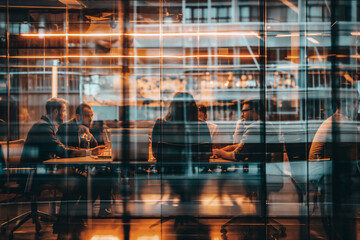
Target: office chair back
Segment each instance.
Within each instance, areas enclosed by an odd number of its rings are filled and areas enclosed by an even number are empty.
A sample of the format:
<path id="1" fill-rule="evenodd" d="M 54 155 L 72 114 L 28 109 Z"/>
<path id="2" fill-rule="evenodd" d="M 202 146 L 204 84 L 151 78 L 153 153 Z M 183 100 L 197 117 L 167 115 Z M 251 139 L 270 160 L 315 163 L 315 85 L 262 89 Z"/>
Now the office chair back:
<path id="1" fill-rule="evenodd" d="M 167 163 L 184 163 L 189 161 L 196 162 L 208 162 L 210 157 L 212 154 L 211 143 L 184 144 L 164 142 L 160 142 L 157 146 L 157 161 Z"/>
<path id="2" fill-rule="evenodd" d="M 1 177 L 5 179 L 5 187 L 14 190 L 20 187 L 19 183 L 21 184 L 25 184 L 26 180 L 28 174 L 23 172 L 24 171 L 22 168 L 18 168 L 20 161 L 25 141 L 23 138 L 18 140 L 10 141 L 9 142 L 5 141 L 0 141 L 0 145 L 3 155 L 3 169 L 5 174 Z"/>
<path id="3" fill-rule="evenodd" d="M 10 142 L 5 141 L 1 141 L 0 143 L 2 150 L 4 158 L 5 164 L 5 166 L 11 167 L 20 165 L 20 161 L 25 141 L 24 139 L 18 139 L 20 140 L 8 141 Z"/>

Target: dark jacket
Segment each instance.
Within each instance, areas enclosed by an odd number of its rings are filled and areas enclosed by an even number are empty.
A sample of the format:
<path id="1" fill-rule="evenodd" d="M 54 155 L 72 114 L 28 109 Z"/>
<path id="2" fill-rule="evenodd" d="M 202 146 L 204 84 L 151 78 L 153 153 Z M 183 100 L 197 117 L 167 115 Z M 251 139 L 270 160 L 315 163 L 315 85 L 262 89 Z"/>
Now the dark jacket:
<path id="1" fill-rule="evenodd" d="M 66 146 L 73 147 L 82 148 L 86 148 L 86 145 L 84 141 L 81 137 L 81 136 L 85 131 L 89 132 L 89 130 L 85 125 L 81 125 L 77 122 L 75 118 L 59 126 L 59 128 L 57 134 L 58 139 Z M 90 137 L 90 148 L 96 147 L 98 144 L 96 140 L 92 134 Z"/>
<path id="2" fill-rule="evenodd" d="M 34 124 L 30 130 L 26 139 L 21 159 L 21 163 L 40 163 L 46 160 L 58 157 L 67 157 L 72 150 L 68 149 L 57 139 L 56 134 L 56 128 L 52 122 L 45 116 L 42 116 L 40 121 Z"/>
<path id="3" fill-rule="evenodd" d="M 196 162 L 199 161 L 208 161 L 210 156 L 212 155 L 212 148 L 210 131 L 206 123 L 202 121 L 186 122 L 182 122 L 166 121 L 160 118 L 155 123 L 152 134 L 152 149 L 153 155 L 158 161 L 171 162 L 186 162 L 189 155 L 192 161 Z"/>

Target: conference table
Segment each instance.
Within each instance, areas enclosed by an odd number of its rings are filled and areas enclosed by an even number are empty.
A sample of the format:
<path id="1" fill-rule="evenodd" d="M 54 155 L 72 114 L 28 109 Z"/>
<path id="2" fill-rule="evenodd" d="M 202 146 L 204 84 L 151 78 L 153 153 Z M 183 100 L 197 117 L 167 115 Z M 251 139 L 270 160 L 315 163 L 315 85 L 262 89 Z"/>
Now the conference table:
<path id="1" fill-rule="evenodd" d="M 187 208 L 177 207 L 172 213 L 170 206 L 164 203 L 164 194 L 157 199 L 162 208 L 160 212 L 153 209 L 154 203 L 150 211 L 144 202 L 138 201 L 138 199 L 143 200 L 148 193 L 154 190 L 154 186 L 163 185 L 169 186 L 170 181 L 187 181 L 187 183 L 197 180 L 202 179 L 202 190 L 205 194 L 209 194 L 210 187 L 214 187 L 210 191 L 213 195 L 217 195 L 219 199 L 227 195 L 234 197 L 238 196 L 249 190 L 258 193 L 257 198 L 251 202 L 255 208 L 254 212 L 255 216 L 262 216 L 264 208 L 268 208 L 267 194 L 270 192 L 278 192 L 284 187 L 284 179 L 289 178 L 295 179 L 297 183 L 305 183 L 308 181 L 314 181 L 326 175 L 330 175 L 332 162 L 328 159 L 324 159 L 316 161 L 299 161 L 290 163 L 290 169 L 285 167 L 283 162 L 260 163 L 248 162 L 236 162 L 218 158 L 210 158 L 208 162 L 192 163 L 192 166 L 198 167 L 202 174 L 192 175 L 191 174 L 179 176 L 166 175 L 162 169 L 172 165 L 168 163 L 159 163 L 152 161 L 135 161 L 127 162 L 115 161 L 110 157 L 102 157 L 86 156 L 88 157 L 65 158 L 52 159 L 44 162 L 47 168 L 66 167 L 81 167 L 87 169 L 89 174 L 94 168 L 100 168 L 105 166 L 114 169 L 127 169 L 126 174 L 130 175 L 130 172 L 141 172 L 137 175 L 132 177 L 137 184 L 132 185 L 135 189 L 131 190 L 140 197 L 134 201 L 130 202 L 128 198 L 124 198 L 122 217 L 124 223 L 132 218 L 145 216 L 156 217 L 160 216 L 164 217 L 181 213 L 180 209 L 186 209 L 181 211 L 187 212 Z M 226 201 L 220 202 L 219 206 L 204 206 L 205 211 L 201 211 L 201 207 L 197 206 L 188 209 L 200 209 L 197 216 L 212 217 L 222 217 L 241 216 L 249 203 L 243 202 L 240 210 L 233 210 L 237 208 L 233 205 L 226 205 Z M 93 212 L 92 201 L 89 199 L 87 207 L 88 225 L 91 226 L 93 217 Z M 91 183 L 92 173 L 87 175 L 87 186 L 88 196 L 91 196 Z M 189 184 L 191 189 L 201 188 L 196 185 Z M 125 181 L 121 180 L 123 187 L 129 187 Z M 129 224 L 124 224 L 124 233 L 125 227 Z M 140 210 L 133 210 L 138 207 Z M 126 228 L 126 232 L 131 231 Z M 150 181 L 153 185 L 149 186 Z M 145 195 L 141 196 L 145 191 Z"/>
<path id="2" fill-rule="evenodd" d="M 133 191 L 137 195 L 144 187 L 141 183 L 148 180 L 162 181 L 167 180 L 172 181 L 177 180 L 187 179 L 189 184 L 192 179 L 197 180 L 201 179 L 203 183 L 211 184 L 220 189 L 219 192 L 221 192 L 225 189 L 235 195 L 240 187 L 233 188 L 237 185 L 245 185 L 250 186 L 257 191 L 261 191 L 263 185 L 266 183 L 270 188 L 275 187 L 278 189 L 282 187 L 284 174 L 282 163 L 269 163 L 265 165 L 266 180 L 263 179 L 263 163 L 252 163 L 236 162 L 219 158 L 210 158 L 208 162 L 193 162 L 191 168 L 195 168 L 198 174 L 194 174 L 193 171 L 189 171 L 185 174 L 181 175 L 174 175 L 165 173 L 167 168 L 175 168 L 180 164 L 164 163 L 159 163 L 152 161 L 135 161 L 127 162 L 115 161 L 110 157 L 104 157 L 89 156 L 85 157 L 65 158 L 52 159 L 43 162 L 47 168 L 66 167 L 80 167 L 87 170 L 87 173 L 91 173 L 93 169 L 107 167 L 114 169 L 126 169 L 126 174 L 137 172 L 138 174 L 134 177 L 134 181 L 140 182 L 139 187 Z M 87 174 L 87 188 L 88 196 L 91 196 L 91 182 L 92 174 Z M 88 219 L 92 219 L 92 206 L 91 201 L 88 201 Z M 214 193 L 218 190 L 210 190 Z"/>
<path id="3" fill-rule="evenodd" d="M 307 181 L 316 181 L 322 177 L 327 175 L 331 175 L 332 169 L 332 161 L 328 159 L 324 159 L 315 161 L 300 161 L 292 162 L 287 167 L 283 162 L 257 163 L 236 162 L 219 158 L 210 158 L 208 162 L 192 163 L 192 165 L 198 167 L 202 174 L 194 175 L 190 173 L 183 177 L 188 179 L 197 178 L 210 179 L 216 184 L 222 184 L 226 181 L 240 180 L 235 184 L 243 184 L 255 186 L 259 189 L 262 187 L 257 185 L 266 185 L 265 191 L 277 191 L 282 187 L 284 178 L 292 178 L 296 184 L 306 184 Z M 152 161 L 135 161 L 127 162 L 115 161 L 109 156 L 105 157 L 99 156 L 85 156 L 87 157 L 63 158 L 51 159 L 44 162 L 47 168 L 52 168 L 68 166 L 85 168 L 90 173 L 93 168 L 100 168 L 104 166 L 115 169 L 122 169 L 126 168 L 128 172 L 133 171 L 141 171 L 140 178 L 145 179 L 157 179 L 163 173 L 162 169 L 172 165 L 169 163 L 159 163 Z M 87 174 L 87 187 L 88 193 L 91 193 L 91 180 L 92 174 Z M 169 175 L 164 174 L 160 177 L 165 180 L 173 177 Z M 90 208 L 87 215 L 93 216 Z"/>
<path id="4" fill-rule="evenodd" d="M 321 159 L 309 161 L 294 161 L 287 164 L 283 162 L 258 163 L 250 162 L 235 162 L 218 158 L 210 158 L 209 162 L 193 163 L 193 166 L 202 166 L 203 174 L 192 176 L 188 175 L 182 177 L 188 179 L 197 179 L 202 178 L 207 182 L 207 186 L 213 185 L 222 191 L 215 190 L 212 192 L 221 196 L 223 191 L 232 196 L 240 192 L 239 187 L 243 185 L 249 189 L 254 189 L 259 192 L 261 197 L 253 201 L 256 209 L 255 216 L 263 216 L 262 209 L 270 207 L 267 197 L 267 193 L 280 191 L 284 185 L 284 180 L 291 178 L 295 185 L 305 185 L 310 182 L 315 184 L 325 177 L 332 175 L 332 160 L 328 159 Z M 137 194 L 141 195 L 144 188 L 147 192 L 152 191 L 145 188 L 150 187 L 143 182 L 157 182 L 156 184 L 167 185 L 166 181 L 170 181 L 173 176 L 160 176 L 162 172 L 161 168 L 167 165 L 172 165 L 167 163 L 159 163 L 152 161 L 135 161 L 127 162 L 115 161 L 110 157 L 100 157 L 89 156 L 85 157 L 52 159 L 44 162 L 47 168 L 66 167 L 64 166 L 86 168 L 88 173 L 94 168 L 105 166 L 116 169 L 132 169 L 126 173 L 141 170 L 141 174 L 134 177 L 135 181 L 142 182 L 138 185 L 134 184 L 137 188 L 132 190 Z M 200 214 L 193 216 L 210 217 L 218 217 L 245 216 L 242 212 L 246 207 L 246 202 L 241 203 L 241 211 L 234 210 L 235 206 L 227 206 L 221 201 L 218 207 L 210 206 L 206 206 L 206 212 L 210 215 L 204 215 L 204 211 L 199 211 Z M 143 216 L 157 217 L 160 215 L 150 215 L 160 213 L 152 210 L 149 216 L 149 211 L 146 206 L 140 206 L 139 210 L 140 214 L 135 213 L 130 210 L 128 213 L 125 206 L 122 217 L 124 224 L 124 236 L 130 232 L 129 225 L 130 219 Z M 91 226 L 93 212 L 92 205 L 92 201 L 88 201 L 87 218 L 89 226 Z M 168 206 L 164 204 L 160 212 L 161 219 L 177 212 L 170 212 Z M 91 196 L 91 173 L 87 175 L 87 184 L 88 196 Z M 274 209 L 287 208 L 275 203 Z M 205 187 L 202 191 L 207 195 L 209 188 Z M 143 203 L 130 203 L 127 208 L 132 204 L 138 206 Z M 163 202 L 163 194 L 157 201 Z M 222 227 L 223 228 L 230 225 L 227 221 Z M 299 212 L 300 216 L 307 213 Z M 356 162 L 359 169 L 359 161 Z M 295 213 L 290 211 L 286 210 L 286 212 Z M 175 180 L 180 179 L 175 177 Z M 136 179 L 138 176 L 140 180 Z"/>

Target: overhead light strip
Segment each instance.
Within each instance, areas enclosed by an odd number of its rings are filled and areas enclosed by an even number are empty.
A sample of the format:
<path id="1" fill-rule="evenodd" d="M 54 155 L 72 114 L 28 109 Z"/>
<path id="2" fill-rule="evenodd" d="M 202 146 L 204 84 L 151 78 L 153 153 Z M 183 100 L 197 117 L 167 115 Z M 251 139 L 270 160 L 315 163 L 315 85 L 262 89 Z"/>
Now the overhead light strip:
<path id="1" fill-rule="evenodd" d="M 247 58 L 258 57 L 261 55 L 190 55 L 186 56 L 182 55 L 183 56 L 169 55 L 160 55 L 138 56 L 134 56 L 112 55 L 81 55 L 49 56 L 45 56 L 42 55 L 38 56 L 10 56 L 10 58 L 23 59 L 48 59 L 69 58 L 148 58 L 146 59 L 153 58 L 168 58 L 176 59 L 197 58 L 206 58 L 210 57 L 225 58 Z"/>
<path id="2" fill-rule="evenodd" d="M 234 36 L 250 36 L 259 37 L 259 34 L 255 32 L 186 32 L 182 33 L 129 33 L 125 34 L 126 36 L 139 37 L 170 37 L 193 36 L 218 36 L 220 37 L 225 36 L 229 37 Z M 25 34 L 21 34 L 21 36 L 28 37 L 95 37 L 99 36 L 103 37 L 106 36 L 110 36 L 119 37 L 125 35 L 121 33 L 23 33 Z"/>

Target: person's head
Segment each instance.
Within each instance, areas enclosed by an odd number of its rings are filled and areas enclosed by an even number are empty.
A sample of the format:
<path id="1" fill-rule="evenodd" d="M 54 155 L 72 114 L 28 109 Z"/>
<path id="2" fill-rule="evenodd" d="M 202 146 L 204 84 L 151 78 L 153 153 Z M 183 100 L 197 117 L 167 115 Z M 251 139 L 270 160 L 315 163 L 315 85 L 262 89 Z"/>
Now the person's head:
<path id="1" fill-rule="evenodd" d="M 55 98 L 50 98 L 46 103 L 46 113 L 52 121 L 56 122 L 56 123 L 60 124 L 64 123 L 67 113 L 66 105 L 68 104 L 68 101 L 64 100 L 66 99 L 58 98 L 53 97 Z"/>
<path id="2" fill-rule="evenodd" d="M 338 95 L 336 101 L 336 111 L 347 117 L 351 119 L 356 119 L 358 113 L 359 95 L 358 91 L 356 89 L 352 88 L 339 88 Z"/>
<path id="3" fill-rule="evenodd" d="M 207 109 L 205 105 L 201 104 L 199 105 L 198 106 L 198 116 L 199 120 L 204 121 L 208 120 L 207 119 Z"/>
<path id="4" fill-rule="evenodd" d="M 92 124 L 93 118 L 93 111 L 90 105 L 85 103 L 83 103 L 79 105 L 76 110 L 76 118 L 77 122 L 79 122 L 84 125 L 90 128 Z"/>
<path id="5" fill-rule="evenodd" d="M 256 121 L 260 119 L 260 100 L 254 99 L 247 99 L 241 102 L 242 108 L 241 115 L 242 113 L 242 118 L 246 121 Z"/>
<path id="6" fill-rule="evenodd" d="M 184 92 L 179 92 L 175 94 L 173 99 L 169 106 L 167 114 L 165 115 L 165 119 L 168 121 L 197 121 L 198 119 L 198 111 L 196 103 L 193 97 L 190 93 Z"/>

